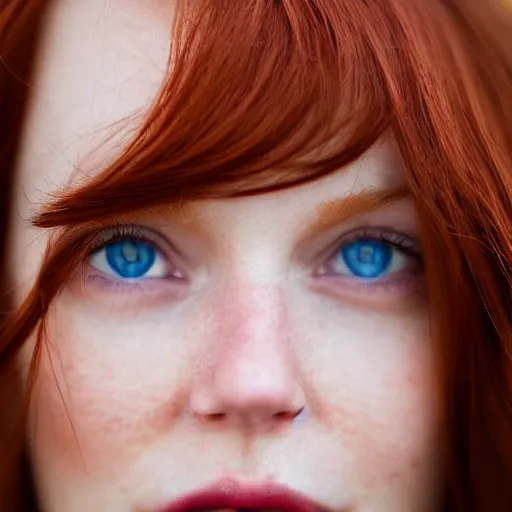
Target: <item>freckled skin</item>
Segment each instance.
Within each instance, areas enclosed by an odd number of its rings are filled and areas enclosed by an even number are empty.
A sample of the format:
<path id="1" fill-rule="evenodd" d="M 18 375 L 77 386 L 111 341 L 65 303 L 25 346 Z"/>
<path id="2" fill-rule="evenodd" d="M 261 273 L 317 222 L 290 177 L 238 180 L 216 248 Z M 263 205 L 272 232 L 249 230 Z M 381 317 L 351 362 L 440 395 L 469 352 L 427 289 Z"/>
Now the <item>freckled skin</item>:
<path id="1" fill-rule="evenodd" d="M 257 197 L 199 202 L 193 208 L 194 221 L 174 210 L 135 217 L 130 221 L 154 228 L 179 248 L 190 283 L 180 288 L 143 286 L 138 290 L 116 292 L 114 287 L 101 287 L 98 280 L 71 279 L 56 301 L 48 318 L 48 343 L 35 391 L 27 437 L 43 512 L 150 512 L 177 497 L 225 477 L 248 481 L 274 480 L 333 508 L 361 512 L 435 512 L 442 485 L 439 443 L 438 397 L 426 299 L 419 285 L 406 293 L 387 288 L 364 291 L 347 282 L 315 279 L 314 264 L 341 235 L 365 226 L 384 227 L 418 235 L 413 208 L 407 200 L 348 220 L 322 234 L 323 224 L 312 221 L 325 204 L 338 204 L 350 193 L 401 187 L 403 180 L 399 159 L 391 141 L 385 141 L 347 169 L 304 187 Z M 40 70 L 17 171 L 8 270 L 15 279 L 18 304 L 33 284 L 49 234 L 30 229 L 27 220 L 46 194 L 69 182 L 79 161 L 97 147 L 98 127 L 109 126 L 149 103 L 164 75 L 173 5 L 165 1 L 113 0 L 106 11 L 104 0 L 57 0 L 44 37 L 44 67 Z M 93 154 L 100 162 L 115 158 L 116 150 L 106 147 Z M 19 361 L 25 369 L 33 346 L 29 342 Z M 307 225 L 315 226 L 313 239 L 301 237 Z M 75 66 L 79 48 L 80 66 Z"/>

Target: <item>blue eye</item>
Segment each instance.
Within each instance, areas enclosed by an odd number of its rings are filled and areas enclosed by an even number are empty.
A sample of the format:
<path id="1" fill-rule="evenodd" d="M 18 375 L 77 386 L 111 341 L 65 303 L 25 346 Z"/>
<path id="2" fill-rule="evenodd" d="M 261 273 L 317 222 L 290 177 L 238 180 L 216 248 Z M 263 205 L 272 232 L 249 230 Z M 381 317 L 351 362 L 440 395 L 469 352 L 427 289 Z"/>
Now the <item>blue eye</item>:
<path id="1" fill-rule="evenodd" d="M 141 278 L 150 270 L 156 259 L 157 253 L 156 249 L 150 244 L 142 241 L 135 241 L 127 240 L 113 243 L 105 247 L 106 254 L 106 258 L 111 268 L 123 278 Z"/>
<path id="2" fill-rule="evenodd" d="M 162 278 L 166 276 L 166 264 L 164 259 L 160 252 L 154 244 L 150 242 L 133 238 L 127 238 L 107 243 L 91 255 L 89 263 L 95 268 L 110 276 L 125 279 Z"/>
<path id="3" fill-rule="evenodd" d="M 407 269 L 411 264 L 412 258 L 398 248 L 387 242 L 381 240 L 360 238 L 343 243 L 329 266 L 329 273 L 338 275 L 351 276 L 363 279 L 374 280 L 383 277 L 392 273 L 397 273 Z"/>
<path id="4" fill-rule="evenodd" d="M 349 270 L 357 277 L 368 278 L 375 278 L 379 277 L 386 272 L 389 268 L 393 258 L 393 248 L 388 244 L 374 240 L 355 240 L 344 245 L 341 249 L 340 254 Z"/>

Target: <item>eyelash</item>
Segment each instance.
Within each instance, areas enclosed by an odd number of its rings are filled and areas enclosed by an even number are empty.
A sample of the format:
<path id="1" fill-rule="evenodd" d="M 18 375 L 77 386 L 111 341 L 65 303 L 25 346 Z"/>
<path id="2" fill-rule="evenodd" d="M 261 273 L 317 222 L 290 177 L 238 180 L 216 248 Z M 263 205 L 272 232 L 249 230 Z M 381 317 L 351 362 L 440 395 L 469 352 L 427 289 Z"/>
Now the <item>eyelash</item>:
<path id="1" fill-rule="evenodd" d="M 344 245 L 353 241 L 364 240 L 381 242 L 415 260 L 419 271 L 423 261 L 419 243 L 409 236 L 387 228 L 372 228 L 368 227 L 351 231 L 331 245 L 329 251 L 324 252 L 322 258 L 323 264 L 316 268 L 314 275 L 322 280 L 328 280 L 340 282 L 352 281 L 351 285 L 365 292 L 399 286 L 412 282 L 411 276 L 396 276 L 365 280 L 356 276 L 347 276 L 329 273 L 325 271 L 329 262 L 339 254 Z M 86 262 L 94 255 L 112 244 L 128 240 L 152 244 L 159 254 L 163 256 L 167 263 L 170 259 L 169 252 L 161 249 L 162 243 L 159 236 L 134 224 L 126 225 L 117 224 L 110 227 L 97 234 L 102 240 L 92 244 L 87 253 Z M 145 281 L 175 281 L 184 280 L 170 275 L 167 279 L 138 279 L 127 282 L 121 278 L 106 275 L 96 268 L 94 273 L 90 277 L 110 287 L 114 286 L 125 289 L 142 288 L 146 285 Z M 173 271 L 177 269 L 172 262 L 169 266 Z"/>
<path id="2" fill-rule="evenodd" d="M 118 224 L 101 231 L 98 235 L 98 237 L 102 236 L 105 238 L 100 242 L 93 242 L 93 243 L 87 254 L 88 257 L 97 252 L 103 249 L 108 245 L 118 242 L 124 241 L 128 239 L 140 242 L 146 242 L 155 243 L 155 241 L 151 239 L 152 237 L 148 235 L 146 230 L 142 230 L 139 226 L 133 224 L 125 225 Z"/>
<path id="3" fill-rule="evenodd" d="M 371 240 L 383 242 L 413 258 L 422 261 L 422 256 L 419 242 L 413 238 L 397 231 L 391 230 L 388 228 L 380 228 L 368 227 L 366 228 L 358 229 L 350 232 L 344 235 L 341 240 L 338 240 L 335 245 L 338 249 L 344 244 L 348 242 L 361 239 L 364 240 Z"/>

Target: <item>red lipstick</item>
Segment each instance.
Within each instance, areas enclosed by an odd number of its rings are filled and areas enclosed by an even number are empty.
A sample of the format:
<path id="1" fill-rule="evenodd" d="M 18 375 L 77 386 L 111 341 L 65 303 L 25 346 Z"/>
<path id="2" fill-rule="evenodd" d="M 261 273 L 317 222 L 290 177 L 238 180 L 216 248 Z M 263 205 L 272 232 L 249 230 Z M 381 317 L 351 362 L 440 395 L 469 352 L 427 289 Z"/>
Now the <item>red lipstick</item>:
<path id="1" fill-rule="evenodd" d="M 197 492 L 185 496 L 173 502 L 158 512 L 202 512 L 243 509 L 247 512 L 264 509 L 282 512 L 329 512 L 326 508 L 304 496 L 275 483 L 269 483 L 257 485 L 246 485 L 229 480 L 224 480 Z"/>

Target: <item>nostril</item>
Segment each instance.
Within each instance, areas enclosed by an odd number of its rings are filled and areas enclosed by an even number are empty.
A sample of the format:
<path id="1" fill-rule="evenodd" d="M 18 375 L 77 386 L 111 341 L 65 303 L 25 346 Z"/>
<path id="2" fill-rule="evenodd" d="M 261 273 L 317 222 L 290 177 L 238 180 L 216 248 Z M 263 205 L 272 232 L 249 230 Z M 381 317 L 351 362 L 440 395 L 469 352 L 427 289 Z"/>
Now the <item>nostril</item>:
<path id="1" fill-rule="evenodd" d="M 281 412 L 274 414 L 274 419 L 278 420 L 279 421 L 289 421 L 294 419 L 295 415 L 295 414 L 288 412 Z"/>
<path id="2" fill-rule="evenodd" d="M 305 407 L 301 407 L 301 408 L 295 411 L 284 411 L 274 414 L 274 417 L 276 420 L 289 421 L 294 419 L 301 414 Z"/>

